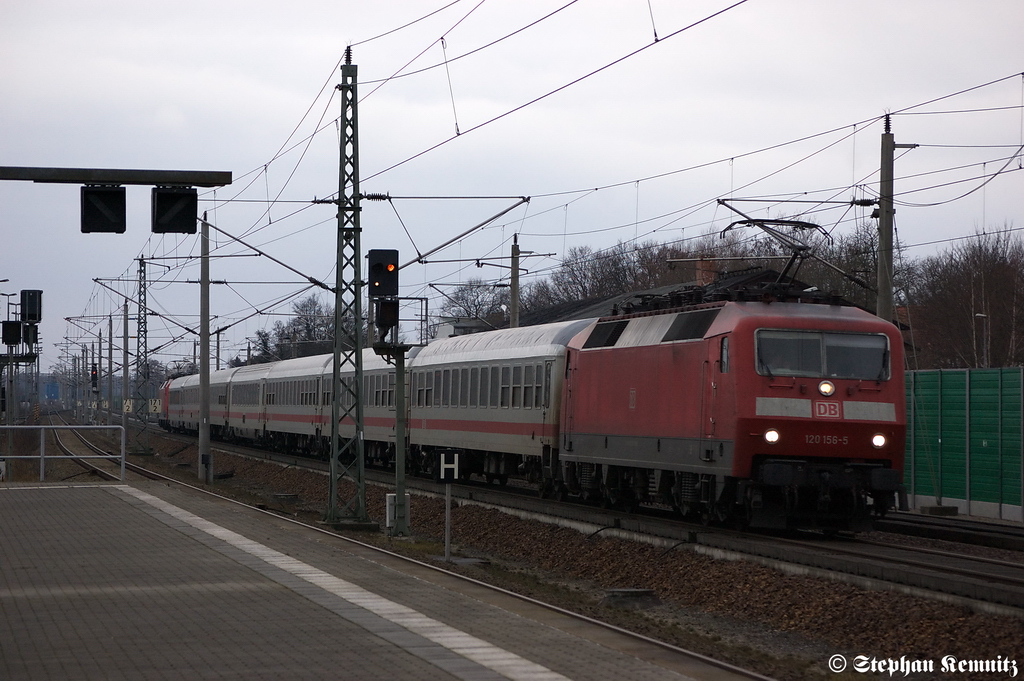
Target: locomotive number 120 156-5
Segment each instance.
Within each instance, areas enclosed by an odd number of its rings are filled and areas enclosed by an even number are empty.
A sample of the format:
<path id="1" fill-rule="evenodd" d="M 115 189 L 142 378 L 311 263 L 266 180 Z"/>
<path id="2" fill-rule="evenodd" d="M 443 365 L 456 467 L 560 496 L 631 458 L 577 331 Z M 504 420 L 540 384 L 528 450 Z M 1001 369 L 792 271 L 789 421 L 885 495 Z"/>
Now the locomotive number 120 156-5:
<path id="1" fill-rule="evenodd" d="M 805 444 L 843 445 L 847 445 L 849 441 L 848 435 L 847 436 L 812 434 L 805 434 Z"/>

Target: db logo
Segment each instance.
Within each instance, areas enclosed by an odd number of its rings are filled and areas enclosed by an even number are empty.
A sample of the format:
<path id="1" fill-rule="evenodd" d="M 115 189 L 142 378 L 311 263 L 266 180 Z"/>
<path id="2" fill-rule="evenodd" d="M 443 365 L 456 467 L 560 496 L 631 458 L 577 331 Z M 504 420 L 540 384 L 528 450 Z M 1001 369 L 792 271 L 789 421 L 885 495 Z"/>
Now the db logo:
<path id="1" fill-rule="evenodd" d="M 840 402 L 834 401 L 816 401 L 814 404 L 814 415 L 818 418 L 842 418 Z"/>

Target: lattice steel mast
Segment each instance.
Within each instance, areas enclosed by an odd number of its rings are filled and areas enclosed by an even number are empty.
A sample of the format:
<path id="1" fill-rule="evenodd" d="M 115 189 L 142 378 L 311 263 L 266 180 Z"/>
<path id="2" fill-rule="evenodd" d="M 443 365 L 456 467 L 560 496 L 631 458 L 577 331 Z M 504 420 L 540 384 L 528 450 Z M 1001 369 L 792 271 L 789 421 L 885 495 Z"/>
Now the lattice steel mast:
<path id="1" fill-rule="evenodd" d="M 345 50 L 345 63 L 341 66 L 342 82 L 337 87 L 341 94 L 341 121 L 337 255 L 335 302 L 335 334 L 331 402 L 331 447 L 329 504 L 325 522 L 368 522 L 365 499 L 364 466 L 364 443 L 362 351 L 363 347 L 361 254 L 360 241 L 360 198 L 358 164 L 357 67 L 351 63 L 351 47 Z M 339 482 L 347 477 L 355 486 L 355 495 L 342 505 L 340 498 Z M 354 436 L 341 442 L 339 429 L 341 421 L 355 426 Z M 347 365 L 353 366 L 354 380 L 341 383 L 341 368 Z"/>
<path id="2" fill-rule="evenodd" d="M 149 453 L 149 433 L 148 424 L 149 402 L 150 393 L 149 389 L 150 371 L 148 349 L 148 340 L 147 275 L 145 258 L 139 257 L 138 283 L 139 289 L 138 300 L 137 339 L 137 367 L 135 401 L 133 405 L 136 418 L 139 421 L 142 433 L 136 435 L 136 442 L 143 452 Z"/>

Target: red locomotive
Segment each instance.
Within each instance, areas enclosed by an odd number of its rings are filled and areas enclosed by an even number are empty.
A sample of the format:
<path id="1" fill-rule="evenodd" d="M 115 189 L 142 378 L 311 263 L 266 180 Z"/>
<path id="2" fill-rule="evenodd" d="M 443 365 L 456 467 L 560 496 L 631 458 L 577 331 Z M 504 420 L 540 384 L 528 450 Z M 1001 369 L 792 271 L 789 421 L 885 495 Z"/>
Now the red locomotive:
<path id="1" fill-rule="evenodd" d="M 814 527 L 858 530 L 867 528 L 871 513 L 882 513 L 892 505 L 902 477 L 905 428 L 902 340 L 896 328 L 857 308 L 823 303 L 792 302 L 717 302 L 671 311 L 601 319 L 569 343 L 561 422 L 561 484 L 570 491 L 628 505 L 657 499 L 688 513 L 716 520 L 731 518 L 754 527 Z"/>

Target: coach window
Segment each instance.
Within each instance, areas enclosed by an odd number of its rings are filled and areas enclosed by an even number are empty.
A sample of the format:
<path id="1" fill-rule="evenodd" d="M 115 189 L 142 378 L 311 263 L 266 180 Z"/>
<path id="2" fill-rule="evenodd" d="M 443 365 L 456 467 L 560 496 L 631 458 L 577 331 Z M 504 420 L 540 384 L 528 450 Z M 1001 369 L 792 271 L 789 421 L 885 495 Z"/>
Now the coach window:
<path id="1" fill-rule="evenodd" d="M 433 373 L 433 399 L 432 403 L 434 407 L 441 407 L 442 380 L 442 370 L 435 370 Z"/>
<path id="2" fill-rule="evenodd" d="M 469 407 L 478 407 L 479 385 L 479 368 L 474 367 L 470 370 L 469 389 Z"/>
<path id="3" fill-rule="evenodd" d="M 496 409 L 499 405 L 500 385 L 500 379 L 499 375 L 500 369 L 496 366 L 489 367 L 489 375 L 488 406 Z"/>
<path id="4" fill-rule="evenodd" d="M 729 373 L 729 336 L 723 336 L 720 342 L 720 363 L 719 365 L 721 373 Z"/>
<path id="5" fill-rule="evenodd" d="M 512 408 L 522 408 L 522 396 L 523 390 L 522 386 L 523 378 L 523 366 L 514 366 L 512 369 Z"/>
<path id="6" fill-rule="evenodd" d="M 441 388 L 442 392 L 441 397 L 441 407 L 448 407 L 450 402 L 451 386 L 451 369 L 444 369 L 442 375 L 442 383 Z"/>
<path id="7" fill-rule="evenodd" d="M 394 372 L 388 373 L 388 396 L 387 407 L 395 407 L 395 397 L 396 375 Z"/>
<path id="8" fill-rule="evenodd" d="M 460 396 L 460 390 L 461 384 L 460 380 L 462 371 L 459 369 L 452 369 L 452 381 L 451 406 L 455 407 L 459 406 Z"/>
<path id="9" fill-rule="evenodd" d="M 470 368 L 463 368 L 460 373 L 460 389 L 459 393 L 460 395 L 459 405 L 462 407 L 467 407 L 469 402 L 470 382 Z"/>
<path id="10" fill-rule="evenodd" d="M 523 407 L 529 409 L 533 408 L 534 404 L 534 365 L 526 365 L 524 369 L 523 403 Z"/>
<path id="11" fill-rule="evenodd" d="M 511 367 L 507 366 L 501 367 L 500 400 L 500 406 L 503 408 L 508 408 L 510 404 L 511 382 Z"/>
<path id="12" fill-rule="evenodd" d="M 490 383 L 489 381 L 490 371 L 488 367 L 482 367 L 480 373 L 480 395 L 479 406 L 485 408 L 490 405 Z"/>

